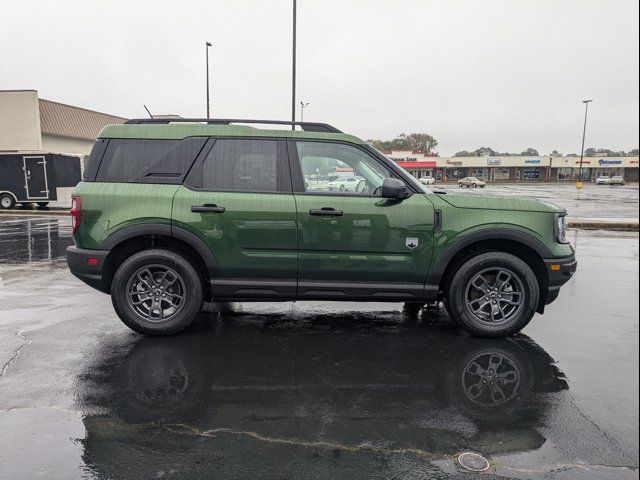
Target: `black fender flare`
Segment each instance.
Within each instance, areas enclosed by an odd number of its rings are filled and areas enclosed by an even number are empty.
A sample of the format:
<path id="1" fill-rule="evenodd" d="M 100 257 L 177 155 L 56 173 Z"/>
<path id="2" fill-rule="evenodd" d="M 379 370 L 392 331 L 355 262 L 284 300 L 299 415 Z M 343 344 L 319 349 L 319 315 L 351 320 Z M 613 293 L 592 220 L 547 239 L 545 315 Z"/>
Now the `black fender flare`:
<path id="1" fill-rule="evenodd" d="M 180 240 L 187 244 L 197 252 L 204 262 L 207 271 L 211 277 L 216 276 L 219 272 L 219 268 L 213 254 L 203 241 L 195 235 L 182 228 L 167 224 L 155 223 L 142 223 L 122 228 L 105 239 L 99 249 L 110 251 L 118 245 L 127 240 L 137 237 L 152 235 L 156 235 L 173 238 Z"/>
<path id="2" fill-rule="evenodd" d="M 517 230 L 506 228 L 488 228 L 463 235 L 447 248 L 438 259 L 433 269 L 426 284 L 439 285 L 450 262 L 457 254 L 465 248 L 477 242 L 489 240 L 507 240 L 516 242 L 525 245 L 537 253 L 542 259 L 552 257 L 552 254 L 544 243 L 531 235 Z"/>

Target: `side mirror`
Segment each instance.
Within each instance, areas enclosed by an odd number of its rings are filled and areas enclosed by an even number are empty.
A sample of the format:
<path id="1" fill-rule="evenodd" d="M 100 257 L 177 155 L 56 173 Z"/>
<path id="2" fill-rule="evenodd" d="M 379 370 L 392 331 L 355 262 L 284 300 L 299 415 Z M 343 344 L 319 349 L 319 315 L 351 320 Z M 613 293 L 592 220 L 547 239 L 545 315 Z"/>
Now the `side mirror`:
<path id="1" fill-rule="evenodd" d="M 381 193 L 383 198 L 398 199 L 403 199 L 409 197 L 411 193 L 405 183 L 398 179 L 392 178 L 385 178 L 383 182 Z"/>

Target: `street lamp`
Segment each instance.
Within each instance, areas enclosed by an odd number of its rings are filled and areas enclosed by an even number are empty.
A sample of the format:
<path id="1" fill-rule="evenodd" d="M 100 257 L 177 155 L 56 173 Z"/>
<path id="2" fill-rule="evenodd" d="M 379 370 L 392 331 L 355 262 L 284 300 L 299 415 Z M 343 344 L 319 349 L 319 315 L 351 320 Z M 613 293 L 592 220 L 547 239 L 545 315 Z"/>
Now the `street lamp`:
<path id="1" fill-rule="evenodd" d="M 292 32 L 293 36 L 292 41 L 292 89 L 291 112 L 291 121 L 295 123 L 295 111 L 296 89 L 296 28 L 297 6 L 297 1 L 293 0 L 293 25 Z M 295 124 L 291 125 L 292 130 L 295 130 Z"/>
<path id="2" fill-rule="evenodd" d="M 209 119 L 210 117 L 210 100 L 209 77 L 209 47 L 212 47 L 212 43 L 208 42 L 205 42 L 206 58 L 206 118 Z"/>
<path id="3" fill-rule="evenodd" d="M 576 184 L 576 189 L 582 189 L 583 185 L 582 180 L 582 174 L 583 164 L 584 150 L 586 131 L 588 108 L 589 103 L 594 100 L 584 100 L 581 102 L 585 104 L 585 111 L 583 132 L 581 152 L 579 168 L 579 178 Z"/>
<path id="4" fill-rule="evenodd" d="M 304 120 L 304 108 L 306 108 L 309 104 L 309 102 L 304 102 L 300 101 L 301 117 L 300 121 L 303 122 Z"/>

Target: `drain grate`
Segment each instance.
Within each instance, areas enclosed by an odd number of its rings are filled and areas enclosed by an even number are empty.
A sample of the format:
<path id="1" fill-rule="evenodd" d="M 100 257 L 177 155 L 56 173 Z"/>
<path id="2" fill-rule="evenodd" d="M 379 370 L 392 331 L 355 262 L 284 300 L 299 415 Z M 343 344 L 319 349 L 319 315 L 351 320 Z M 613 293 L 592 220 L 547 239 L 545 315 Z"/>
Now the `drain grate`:
<path id="1" fill-rule="evenodd" d="M 481 455 L 477 453 L 471 452 L 465 452 L 458 455 L 457 460 L 460 466 L 461 466 L 467 470 L 474 472 L 483 472 L 487 470 L 490 466 L 488 460 Z"/>

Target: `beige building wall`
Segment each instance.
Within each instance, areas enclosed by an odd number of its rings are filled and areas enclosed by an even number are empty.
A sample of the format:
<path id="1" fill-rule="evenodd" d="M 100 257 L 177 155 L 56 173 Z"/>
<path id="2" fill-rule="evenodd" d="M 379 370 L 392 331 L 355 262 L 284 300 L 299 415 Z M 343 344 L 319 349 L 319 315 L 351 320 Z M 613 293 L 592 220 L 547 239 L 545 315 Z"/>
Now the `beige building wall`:
<path id="1" fill-rule="evenodd" d="M 38 151 L 42 150 L 38 96 L 36 90 L 25 90 L 21 91 L 6 91 L 0 92 L 0 151 Z"/>
<path id="2" fill-rule="evenodd" d="M 42 134 L 42 150 L 45 152 L 59 153 L 73 155 L 79 155 L 88 156 L 95 142 L 94 140 L 89 140 Z"/>

